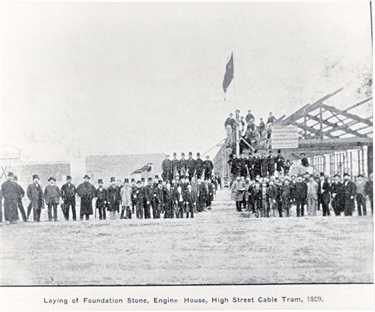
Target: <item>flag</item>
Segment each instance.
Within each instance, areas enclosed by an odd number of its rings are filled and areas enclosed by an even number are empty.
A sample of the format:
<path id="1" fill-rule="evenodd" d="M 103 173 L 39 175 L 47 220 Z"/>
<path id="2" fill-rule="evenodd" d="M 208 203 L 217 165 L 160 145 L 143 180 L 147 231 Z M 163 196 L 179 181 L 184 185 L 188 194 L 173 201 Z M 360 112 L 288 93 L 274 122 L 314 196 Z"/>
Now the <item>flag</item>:
<path id="1" fill-rule="evenodd" d="M 135 174 L 139 174 L 145 172 L 151 172 L 152 170 L 152 165 L 153 165 L 152 163 L 148 163 L 148 164 L 138 169 L 132 173 L 131 174 L 131 175 Z"/>
<path id="2" fill-rule="evenodd" d="M 227 90 L 227 89 L 229 86 L 234 77 L 234 68 L 233 57 L 233 53 L 232 51 L 231 58 L 227 64 L 226 67 L 226 71 L 224 76 L 223 85 L 223 89 L 226 94 Z"/>

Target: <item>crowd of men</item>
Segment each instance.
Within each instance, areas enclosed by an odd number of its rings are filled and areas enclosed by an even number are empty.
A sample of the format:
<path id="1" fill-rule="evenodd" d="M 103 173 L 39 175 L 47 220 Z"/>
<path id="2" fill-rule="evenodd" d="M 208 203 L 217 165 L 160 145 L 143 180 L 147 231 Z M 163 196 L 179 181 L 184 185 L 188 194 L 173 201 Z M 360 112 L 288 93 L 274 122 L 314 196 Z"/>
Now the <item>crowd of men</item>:
<path id="1" fill-rule="evenodd" d="M 332 179 L 328 178 L 324 173 L 320 173 L 319 177 L 307 172 L 305 174 L 296 176 L 271 176 L 263 177 L 256 175 L 254 180 L 247 176 L 237 176 L 231 187 L 232 192 L 236 205 L 237 212 L 244 210 L 256 217 L 284 216 L 289 217 L 292 207 L 296 208 L 296 217 L 315 216 L 317 211 L 322 209 L 322 216 L 331 216 L 330 206 L 337 217 L 343 214 L 346 216 L 352 216 L 356 208 L 359 216 L 367 216 L 367 210 L 366 198 L 369 198 L 372 215 L 373 213 L 373 174 L 371 173 L 368 180 L 365 180 L 363 174 L 358 174 L 356 182 L 352 181 L 349 173 L 344 173 L 342 182 L 340 175 L 336 174 Z M 305 214 L 305 206 L 307 210 Z"/>
<path id="2" fill-rule="evenodd" d="M 175 152 L 174 159 L 170 161 L 168 154 L 162 165 L 163 174 L 161 178 L 157 175 L 139 180 L 125 178 L 123 183 L 115 180 L 115 176 L 111 178 L 109 187 L 104 187 L 104 179 L 99 179 L 96 187 L 90 183 L 90 177 L 85 175 L 81 184 L 76 187 L 72 182 L 72 176 L 67 176 L 65 184 L 60 187 L 56 186 L 56 180 L 53 176 L 48 179 L 48 184 L 43 191 L 38 174 L 32 176 L 33 181 L 27 188 L 26 193 L 18 183 L 17 178 L 12 172 L 8 173 L 7 181 L 2 184 L 0 194 L 0 222 L 3 222 L 2 202 L 4 197 L 4 218 L 7 223 L 13 223 L 19 220 L 19 211 L 24 222 L 28 221 L 32 212 L 35 223 L 41 220 L 41 212 L 45 205 L 48 207 L 48 221 L 57 221 L 58 208 L 60 204 L 65 220 L 69 220 L 71 211 L 73 220 L 77 220 L 76 199 L 80 200 L 79 220 L 89 220 L 90 216 L 98 211 L 100 220 L 105 220 L 108 212 L 111 219 L 131 219 L 134 214 L 139 219 L 162 218 L 194 218 L 194 214 L 210 209 L 217 189 L 221 187 L 221 180 L 218 174 L 212 177 L 213 164 L 208 158 L 203 162 L 198 152 L 196 161 L 192 157 L 192 153 L 189 153 L 189 158 L 185 160 L 182 152 L 182 160 L 177 160 Z M 22 200 L 26 194 L 30 201 L 25 212 Z"/>
<path id="3" fill-rule="evenodd" d="M 255 117 L 250 109 L 245 117 L 241 116 L 240 110 L 235 110 L 235 116 L 233 116 L 233 113 L 230 113 L 225 122 L 224 125 L 227 135 L 227 142 L 234 152 L 235 149 L 236 133 L 238 127 L 239 138 L 240 142 L 239 143 L 240 151 L 241 153 L 244 149 L 248 149 L 250 145 L 253 149 L 257 149 L 261 147 L 268 148 L 270 145 L 271 136 L 272 132 L 272 126 L 277 120 L 271 111 L 265 123 L 262 117 L 259 119 L 259 123 L 257 126 L 255 122 Z M 261 146 L 261 140 L 264 139 L 264 146 Z"/>

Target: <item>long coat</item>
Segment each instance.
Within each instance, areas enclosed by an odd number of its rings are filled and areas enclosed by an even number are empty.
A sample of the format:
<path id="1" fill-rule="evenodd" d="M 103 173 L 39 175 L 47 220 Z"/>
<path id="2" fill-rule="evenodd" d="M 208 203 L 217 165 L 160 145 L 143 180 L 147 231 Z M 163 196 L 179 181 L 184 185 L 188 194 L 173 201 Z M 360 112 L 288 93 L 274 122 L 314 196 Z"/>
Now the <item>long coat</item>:
<path id="1" fill-rule="evenodd" d="M 14 221 L 18 220 L 17 199 L 18 198 L 17 191 L 17 185 L 13 182 L 9 180 L 3 183 L 1 187 L 2 191 L 2 194 L 4 198 L 4 216 L 6 221 Z"/>
<path id="2" fill-rule="evenodd" d="M 88 182 L 83 182 L 78 186 L 77 191 L 78 196 L 81 198 L 81 206 L 80 215 L 85 215 L 87 214 L 92 215 L 93 213 L 92 201 L 96 194 L 96 190 L 94 186 Z"/>
<path id="3" fill-rule="evenodd" d="M 33 183 L 29 185 L 27 189 L 27 195 L 30 200 L 31 204 L 33 208 L 38 209 L 42 208 L 44 205 L 43 191 L 41 186 L 39 183 L 38 186 L 34 183 Z"/>
<path id="4" fill-rule="evenodd" d="M 234 199 L 236 201 L 243 201 L 244 197 L 245 187 L 245 183 L 242 181 L 234 181 L 232 185 L 232 193 L 234 196 L 233 200 Z"/>
<path id="5" fill-rule="evenodd" d="M 121 205 L 124 207 L 130 207 L 132 203 L 131 197 L 132 193 L 132 189 L 131 185 L 127 184 L 125 184 L 123 188 L 122 188 L 120 192 L 121 198 Z"/>
<path id="6" fill-rule="evenodd" d="M 120 188 L 117 186 L 112 186 L 112 185 L 107 189 L 108 195 L 108 211 L 118 211 L 119 209 L 119 204 L 121 200 L 120 193 Z"/>
<path id="7" fill-rule="evenodd" d="M 60 190 L 56 185 L 52 186 L 51 185 L 47 185 L 44 191 L 44 196 L 46 204 L 59 204 L 60 194 Z"/>
<path id="8" fill-rule="evenodd" d="M 342 189 L 344 197 L 344 201 L 345 211 L 350 209 L 351 210 L 353 211 L 355 206 L 354 201 L 355 196 L 356 194 L 356 190 L 357 188 L 355 183 L 351 181 L 343 182 Z"/>

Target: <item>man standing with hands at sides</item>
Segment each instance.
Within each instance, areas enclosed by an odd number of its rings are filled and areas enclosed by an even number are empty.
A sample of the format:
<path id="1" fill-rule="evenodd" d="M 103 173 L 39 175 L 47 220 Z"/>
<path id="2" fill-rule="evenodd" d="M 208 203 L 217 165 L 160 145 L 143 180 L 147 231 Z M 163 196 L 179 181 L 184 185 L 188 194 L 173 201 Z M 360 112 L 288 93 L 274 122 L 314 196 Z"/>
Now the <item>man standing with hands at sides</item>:
<path id="1" fill-rule="evenodd" d="M 301 175 L 298 175 L 297 180 L 295 184 L 295 192 L 294 196 L 296 201 L 296 205 L 297 217 L 304 217 L 304 206 L 306 202 L 307 194 L 307 185 L 303 180 Z"/>
<path id="2" fill-rule="evenodd" d="M 319 200 L 321 203 L 323 212 L 323 216 L 330 216 L 329 205 L 329 204 L 331 200 L 331 193 L 330 195 L 331 188 L 330 184 L 324 174 L 324 172 L 320 179 L 320 189 L 319 187 L 320 192 L 319 196 Z"/>
<path id="3" fill-rule="evenodd" d="M 14 176 L 14 183 L 16 184 L 17 188 L 17 198 L 18 196 L 17 203 L 18 209 L 20 210 L 22 217 L 22 218 L 24 222 L 27 221 L 27 218 L 25 210 L 22 201 L 23 196 L 24 198 L 25 192 L 21 186 L 22 185 L 18 184 L 18 180 L 17 176 Z"/>
<path id="4" fill-rule="evenodd" d="M 334 181 L 331 186 L 332 202 L 332 206 L 336 216 L 340 216 L 341 214 L 341 210 L 344 203 L 343 200 L 343 195 L 342 197 L 343 192 L 341 180 L 340 175 L 336 174 L 334 176 Z"/>
<path id="5" fill-rule="evenodd" d="M 116 182 L 116 181 L 115 177 L 111 177 L 110 181 L 111 185 L 110 186 L 107 190 L 108 194 L 108 210 L 110 213 L 110 217 L 113 221 L 116 217 L 116 211 L 119 211 L 120 195 L 120 190 Z"/>
<path id="6" fill-rule="evenodd" d="M 137 196 L 135 195 L 135 191 L 136 192 L 138 188 L 136 184 L 135 178 L 132 178 L 131 180 L 132 196 L 131 194 L 132 202 L 132 214 L 136 213 L 135 212 L 136 205 L 137 201 Z"/>
<path id="7" fill-rule="evenodd" d="M 359 174 L 357 178 L 356 187 L 356 196 L 358 215 L 361 216 L 362 216 L 362 212 L 365 217 L 367 215 L 366 202 L 366 183 L 363 178 L 363 174 Z"/>
<path id="8" fill-rule="evenodd" d="M 186 176 L 187 166 L 187 160 L 185 158 L 185 154 L 183 153 L 181 153 L 181 158 L 179 162 L 179 175 L 180 177 L 184 177 Z"/>
<path id="9" fill-rule="evenodd" d="M 162 177 L 164 181 L 171 181 L 172 179 L 172 173 L 171 175 L 172 167 L 172 163 L 170 159 L 169 160 L 169 155 L 166 155 L 165 158 L 162 163 Z"/>
<path id="10" fill-rule="evenodd" d="M 30 201 L 30 202 L 27 209 L 27 220 L 31 214 L 31 210 L 33 210 L 33 214 L 34 222 L 40 222 L 41 209 L 43 208 L 44 204 L 43 190 L 40 184 L 39 183 L 39 179 L 38 175 L 34 174 L 33 177 L 33 183 L 28 186 L 27 191 L 27 195 Z"/>
<path id="11" fill-rule="evenodd" d="M 194 219 L 194 212 L 197 200 L 197 198 L 196 193 L 192 190 L 192 186 L 190 184 L 187 186 L 187 190 L 185 193 L 185 200 L 184 198 L 186 205 L 186 218 L 189 218 L 189 213 L 192 219 L 193 217 Z"/>
<path id="12" fill-rule="evenodd" d="M 15 183 L 14 182 L 14 176 L 12 172 L 9 172 L 7 176 L 7 181 L 4 182 L 1 187 L 2 196 L 4 197 L 4 218 L 7 223 L 13 223 L 18 220 L 17 201 L 17 187 Z"/>
<path id="13" fill-rule="evenodd" d="M 277 172 L 279 177 L 282 175 L 282 171 L 284 166 L 284 158 L 281 154 L 281 150 L 279 148 L 278 153 L 279 154 L 275 157 L 276 169 Z"/>
<path id="14" fill-rule="evenodd" d="M 195 162 L 195 167 L 196 171 L 197 179 L 201 179 L 202 178 L 202 174 L 204 169 L 204 163 L 202 159 L 200 157 L 200 153 L 197 153 L 197 158 Z"/>
<path id="15" fill-rule="evenodd" d="M 206 159 L 204 162 L 204 177 L 206 180 L 209 179 L 211 180 L 212 178 L 212 171 L 214 166 L 212 161 L 211 161 L 209 156 L 207 154 Z"/>
<path id="16" fill-rule="evenodd" d="M 307 185 L 308 186 L 307 195 L 307 204 L 308 208 L 309 216 L 316 216 L 316 213 L 318 201 L 318 189 L 319 185 L 318 184 L 315 180 L 313 175 L 310 175 L 309 182 Z"/>
<path id="17" fill-rule="evenodd" d="M 196 162 L 192 157 L 192 152 L 189 152 L 189 157 L 187 161 L 187 166 L 189 178 L 189 181 L 191 181 L 196 169 Z"/>
<path id="18" fill-rule="evenodd" d="M 350 176 L 349 173 L 344 173 L 343 193 L 344 197 L 344 210 L 345 216 L 352 216 L 352 213 L 354 209 L 354 200 L 356 193 L 356 184 L 350 180 Z"/>
<path id="19" fill-rule="evenodd" d="M 53 176 L 48 179 L 49 185 L 48 184 L 44 191 L 44 196 L 46 203 L 48 207 L 48 220 L 52 222 L 52 217 L 54 221 L 57 221 L 57 205 L 59 204 L 60 198 L 60 190 L 55 184 L 56 180 Z M 52 210 L 53 208 L 53 212 L 52 214 Z"/>
<path id="20" fill-rule="evenodd" d="M 172 178 L 175 179 L 176 179 L 176 178 L 179 174 L 179 160 L 177 158 L 177 154 L 175 151 L 173 154 L 173 160 L 171 162 L 171 166 Z"/>
<path id="21" fill-rule="evenodd" d="M 107 190 L 103 187 L 103 181 L 104 180 L 100 179 L 98 181 L 98 189 L 96 189 L 95 197 L 97 198 L 96 203 L 96 209 L 100 210 L 99 211 L 99 219 L 101 220 L 105 220 L 106 218 L 106 207 L 108 200 L 108 194 Z"/>
<path id="22" fill-rule="evenodd" d="M 64 205 L 65 214 L 64 216 L 67 221 L 69 221 L 69 216 L 70 206 L 72 210 L 72 212 L 73 221 L 76 221 L 76 202 L 75 198 L 76 192 L 76 188 L 74 184 L 72 184 L 72 178 L 69 174 L 66 178 L 67 183 L 64 184 L 61 189 L 61 195 Z"/>
<path id="23" fill-rule="evenodd" d="M 84 182 L 79 185 L 77 189 L 77 193 L 80 198 L 81 198 L 80 219 L 81 221 L 85 217 L 86 220 L 89 220 L 90 215 L 94 214 L 93 213 L 92 201 L 96 194 L 96 190 L 94 186 L 89 182 L 90 178 L 88 175 L 85 175 L 83 179 L 84 179 Z"/>
<path id="24" fill-rule="evenodd" d="M 245 184 L 240 178 L 238 175 L 236 178 L 236 181 L 233 182 L 232 188 L 232 192 L 234 195 L 234 199 L 236 202 L 236 210 L 239 212 L 243 211 L 242 210 L 241 206 L 244 198 Z"/>

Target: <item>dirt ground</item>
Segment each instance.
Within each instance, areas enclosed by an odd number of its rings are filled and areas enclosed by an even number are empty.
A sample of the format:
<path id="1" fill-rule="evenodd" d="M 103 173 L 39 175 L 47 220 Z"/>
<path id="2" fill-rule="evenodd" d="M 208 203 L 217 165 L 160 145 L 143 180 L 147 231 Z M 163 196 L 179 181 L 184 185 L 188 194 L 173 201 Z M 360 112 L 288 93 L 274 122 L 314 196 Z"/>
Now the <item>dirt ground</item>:
<path id="1" fill-rule="evenodd" d="M 1 250 L 0 261 L 0 285 L 126 285 L 165 284 L 241 284 L 294 283 L 322 283 L 373 282 L 373 217 L 330 217 L 280 218 L 249 219 L 246 213 L 236 213 L 234 203 L 229 200 L 229 192 L 219 191 L 212 210 L 198 214 L 195 219 L 123 220 L 99 220 L 68 222 L 64 221 L 35 223 L 31 222 L 12 225 L 0 225 Z M 43 209 L 42 220 L 47 220 L 47 212 Z"/>

